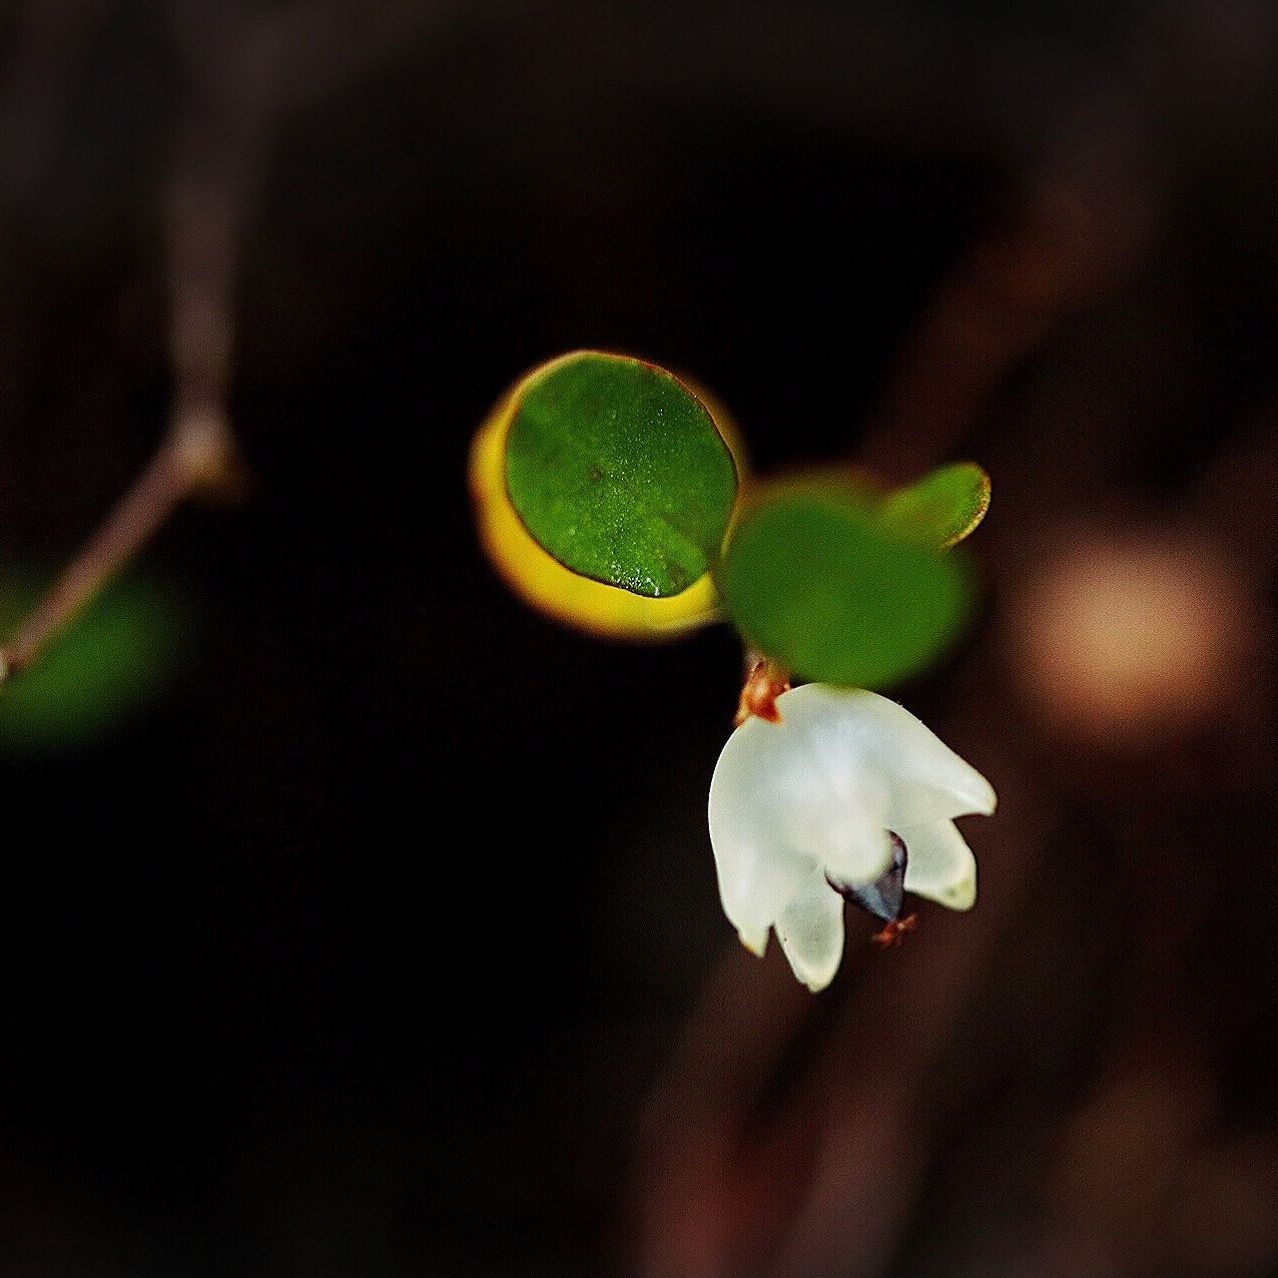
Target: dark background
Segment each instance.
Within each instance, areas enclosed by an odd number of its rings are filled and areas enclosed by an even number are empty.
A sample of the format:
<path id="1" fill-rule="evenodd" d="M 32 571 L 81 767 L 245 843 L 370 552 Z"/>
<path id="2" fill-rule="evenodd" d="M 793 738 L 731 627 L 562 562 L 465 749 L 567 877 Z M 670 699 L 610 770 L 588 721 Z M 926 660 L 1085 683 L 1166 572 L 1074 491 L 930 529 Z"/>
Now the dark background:
<path id="1" fill-rule="evenodd" d="M 309 4 L 236 6 L 243 29 L 284 16 L 306 77 L 253 152 L 236 273 L 233 421 L 251 479 L 240 503 L 184 510 L 156 539 L 146 563 L 183 603 L 178 671 L 106 734 L 59 752 L 0 757 L 0 1272 L 26 1278 L 220 1274 L 1111 1275 L 1278 1275 L 1278 998 L 1271 679 L 1278 103 L 1278 14 L 1264 1 L 960 3 Z M 498 393 L 532 362 L 584 345 L 625 349 L 694 375 L 733 410 L 757 468 L 848 457 L 902 480 L 953 457 L 974 456 L 994 474 L 995 507 L 974 545 L 988 588 L 975 631 L 932 676 L 897 693 L 996 783 L 1003 810 L 966 830 L 982 864 L 982 904 L 967 918 L 925 909 L 917 941 L 880 955 L 855 921 L 836 987 L 812 1000 L 774 955 L 760 965 L 739 952 L 718 906 L 703 803 L 740 686 L 739 645 L 723 627 L 663 648 L 614 647 L 542 621 L 506 593 L 476 548 L 464 477 L 469 437 Z M 65 559 L 147 461 L 169 413 L 164 192 L 176 127 L 195 92 L 168 6 L 31 0 L 0 15 L 0 550 L 14 562 Z M 1187 678 L 1171 641 L 1128 706 L 1048 588 L 1059 553 L 1104 600 L 1171 555 L 1116 644 L 1180 632 L 1181 603 L 1209 632 Z M 1100 712 L 1076 688 L 1095 675 Z"/>

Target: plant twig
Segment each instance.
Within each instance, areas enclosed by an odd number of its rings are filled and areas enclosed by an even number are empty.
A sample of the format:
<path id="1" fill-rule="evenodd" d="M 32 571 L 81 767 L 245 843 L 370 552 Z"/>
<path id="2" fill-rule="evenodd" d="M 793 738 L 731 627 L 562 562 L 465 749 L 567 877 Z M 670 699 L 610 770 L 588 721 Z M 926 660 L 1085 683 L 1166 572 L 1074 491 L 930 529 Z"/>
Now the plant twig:
<path id="1" fill-rule="evenodd" d="M 174 160 L 165 200 L 168 235 L 169 346 L 175 394 L 172 430 L 143 472 L 60 576 L 8 645 L 0 648 L 0 684 L 36 661 L 50 641 L 121 569 L 186 500 L 234 478 L 235 452 L 227 406 L 234 333 L 233 299 L 244 220 L 268 145 L 273 116 L 325 93 L 394 50 L 421 27 L 452 12 L 451 4 L 416 5 L 405 0 L 381 0 L 370 21 L 351 22 L 344 6 L 328 0 L 300 0 L 280 14 L 254 18 L 250 7 L 239 3 L 209 5 L 197 0 L 169 0 L 169 15 L 189 80 L 187 106 L 176 125 Z M 96 13 L 95 0 L 79 0 L 87 16 Z"/>
<path id="2" fill-rule="evenodd" d="M 216 484 L 226 472 L 231 450 L 223 419 L 194 417 L 181 420 L 138 478 L 71 562 L 22 626 L 10 644 L 0 650 L 0 684 L 36 661 L 54 636 L 105 587 L 186 499 Z"/>
<path id="3" fill-rule="evenodd" d="M 169 345 L 174 385 L 174 409 L 169 434 L 139 477 L 70 563 L 0 655 L 0 684 L 36 661 L 59 630 L 76 616 L 188 498 L 223 484 L 232 475 L 235 451 L 227 408 L 234 331 L 233 286 L 238 263 L 240 234 L 260 132 L 256 98 L 243 88 L 241 73 L 247 38 L 243 16 L 236 5 L 209 8 L 187 0 L 173 0 L 172 15 L 190 79 L 187 105 L 176 127 L 174 159 L 165 202 L 168 235 Z"/>

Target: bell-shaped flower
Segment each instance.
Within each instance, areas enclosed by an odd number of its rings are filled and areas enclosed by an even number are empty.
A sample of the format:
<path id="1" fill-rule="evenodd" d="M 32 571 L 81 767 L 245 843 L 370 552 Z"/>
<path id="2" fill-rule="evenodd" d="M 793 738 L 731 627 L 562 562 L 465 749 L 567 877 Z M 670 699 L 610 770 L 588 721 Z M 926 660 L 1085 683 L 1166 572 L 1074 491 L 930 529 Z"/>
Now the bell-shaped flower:
<path id="1" fill-rule="evenodd" d="M 976 861 L 952 819 L 968 813 L 992 814 L 997 800 L 990 783 L 899 704 L 869 691 L 808 684 L 783 693 L 776 701 L 779 723 L 751 716 L 728 738 L 709 788 L 709 825 L 723 907 L 744 945 L 761 956 L 773 927 L 797 978 L 815 992 L 830 983 L 840 963 L 844 943 L 843 908 L 846 896 L 887 920 L 900 912 L 902 888 L 957 910 L 972 907 L 976 892 Z"/>

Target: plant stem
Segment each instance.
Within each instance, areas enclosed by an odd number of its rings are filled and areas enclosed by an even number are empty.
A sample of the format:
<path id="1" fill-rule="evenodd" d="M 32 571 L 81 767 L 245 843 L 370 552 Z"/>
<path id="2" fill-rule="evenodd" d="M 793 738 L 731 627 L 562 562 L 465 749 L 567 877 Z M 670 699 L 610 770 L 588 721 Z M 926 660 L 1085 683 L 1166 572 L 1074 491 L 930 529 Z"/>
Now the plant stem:
<path id="1" fill-rule="evenodd" d="M 769 660 L 759 651 L 748 648 L 745 655 L 745 678 L 734 723 L 738 727 L 753 715 L 774 723 L 780 722 L 780 715 L 776 707 L 776 698 L 791 687 L 789 673 Z"/>
<path id="2" fill-rule="evenodd" d="M 0 649 L 0 685 L 38 659 L 49 643 L 118 573 L 169 517 L 191 496 L 215 486 L 228 474 L 233 450 L 225 420 L 218 414 L 207 411 L 188 415 L 179 420 L 146 467 L 91 538 L 83 546 L 17 632 L 11 643 Z"/>

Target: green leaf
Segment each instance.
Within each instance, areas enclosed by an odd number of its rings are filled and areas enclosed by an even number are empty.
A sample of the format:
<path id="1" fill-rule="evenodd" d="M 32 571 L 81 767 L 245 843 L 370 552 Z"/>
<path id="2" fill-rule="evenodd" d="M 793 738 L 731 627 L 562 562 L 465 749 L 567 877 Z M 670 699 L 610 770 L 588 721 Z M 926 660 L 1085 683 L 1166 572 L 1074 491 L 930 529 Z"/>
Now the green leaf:
<path id="1" fill-rule="evenodd" d="M 799 678 L 878 689 L 917 672 L 937 656 L 962 626 L 969 594 L 962 559 L 929 549 L 883 528 L 872 508 L 836 488 L 813 484 L 764 499 L 741 515 L 716 580 L 729 613 L 748 641 Z"/>
<path id="2" fill-rule="evenodd" d="M 577 574 L 656 599 L 681 593 L 706 573 L 718 556 L 735 501 L 738 480 L 734 460 L 707 409 L 673 374 L 634 358 L 584 351 L 554 363 L 527 387 L 511 421 L 506 447 L 506 486 L 512 505 L 532 537 L 559 562 Z"/>
<path id="3" fill-rule="evenodd" d="M 896 490 L 885 499 L 878 512 L 883 526 L 902 537 L 922 545 L 943 549 L 951 547 L 968 536 L 981 522 L 989 507 L 991 488 L 989 477 L 980 466 L 968 461 L 942 466 L 912 485 Z"/>
<path id="4" fill-rule="evenodd" d="M 60 634 L 31 667 L 12 676 L 0 690 L 0 748 L 7 753 L 44 754 L 76 748 L 108 735 L 112 729 L 144 707 L 171 671 L 179 627 L 173 600 L 156 582 L 133 575 L 112 585 Z M 27 573 L 10 573 L 0 578 L 0 633 L 11 634 L 38 599 L 47 582 Z"/>

